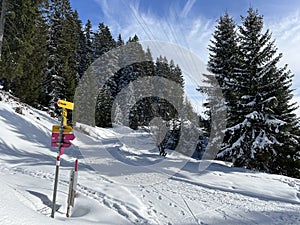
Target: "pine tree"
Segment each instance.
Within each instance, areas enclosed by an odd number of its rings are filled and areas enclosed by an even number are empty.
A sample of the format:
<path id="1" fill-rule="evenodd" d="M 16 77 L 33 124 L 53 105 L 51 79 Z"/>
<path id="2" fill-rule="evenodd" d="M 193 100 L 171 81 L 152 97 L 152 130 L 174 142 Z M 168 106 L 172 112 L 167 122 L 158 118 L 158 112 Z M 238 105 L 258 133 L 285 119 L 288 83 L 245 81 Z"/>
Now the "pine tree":
<path id="1" fill-rule="evenodd" d="M 82 25 L 82 21 L 78 18 L 79 16 L 77 11 L 75 11 L 74 14 L 74 20 L 76 20 L 76 26 L 77 30 L 76 33 L 78 46 L 76 54 L 77 69 L 78 75 L 79 80 L 83 75 L 87 69 L 87 68 L 90 64 L 87 63 L 87 55 L 86 38 Z"/>
<path id="2" fill-rule="evenodd" d="M 207 101 L 203 105 L 206 109 L 205 113 L 208 118 L 204 120 L 202 117 L 202 123 L 204 123 L 204 131 L 208 137 L 212 134 L 215 136 L 214 140 L 209 140 L 212 144 L 213 148 L 219 149 L 221 147 L 218 143 L 220 142 L 219 138 L 225 134 L 222 132 L 220 127 L 226 127 L 224 126 L 230 127 L 238 121 L 239 114 L 237 113 L 236 102 L 239 97 L 235 86 L 234 85 L 239 72 L 238 47 L 238 40 L 235 23 L 226 11 L 225 14 L 219 18 L 218 23 L 214 32 L 213 37 L 209 46 L 209 51 L 208 71 L 212 74 L 204 74 L 204 82 L 206 85 L 198 88 L 198 90 L 206 94 L 208 97 Z M 228 132 L 227 131 L 223 141 L 223 148 L 228 145 L 228 139 L 233 135 Z M 226 115 L 226 119 L 221 120 L 220 113 L 220 108 Z M 226 110 L 222 110 L 222 106 L 223 102 L 226 107 Z M 208 157 L 214 157 L 213 155 Z"/>
<path id="3" fill-rule="evenodd" d="M 75 89 L 77 85 L 79 77 L 78 71 L 78 67 L 80 59 L 78 56 L 78 52 L 80 49 L 80 37 L 82 28 L 80 23 L 78 23 L 79 20 L 77 12 L 72 10 L 69 1 L 65 1 L 63 6 L 65 17 L 63 21 L 63 25 L 62 30 L 64 39 L 61 46 L 61 54 L 63 58 L 63 83 L 64 87 L 63 92 L 63 97 L 69 101 L 73 101 L 74 93 L 75 93 Z"/>
<path id="4" fill-rule="evenodd" d="M 169 129 L 164 139 L 160 145 L 162 149 L 168 148 L 174 150 L 178 143 L 180 137 L 186 135 L 186 133 L 180 133 L 181 128 L 186 128 L 187 123 L 189 123 L 187 118 L 179 118 L 179 114 L 178 110 L 184 110 L 183 98 L 184 92 L 184 82 L 181 70 L 177 64 L 176 66 L 173 60 L 168 61 L 166 57 L 159 56 L 157 59 L 154 66 L 154 75 L 153 79 L 158 81 L 154 81 L 155 85 L 149 86 L 154 89 L 152 92 L 157 94 L 151 100 L 151 107 L 152 111 L 149 118 L 160 117 L 166 122 Z M 185 149 L 183 145 L 177 147 L 182 153 L 187 154 L 190 149 Z M 184 141 L 180 142 L 184 144 Z M 185 112 L 181 113 L 184 114 Z"/>
<path id="5" fill-rule="evenodd" d="M 1 73 L 8 82 L 9 84 L 9 89 L 24 102 L 28 103 L 34 106 L 38 106 L 43 100 L 43 84 L 45 81 L 44 73 L 45 65 L 45 61 L 47 56 L 45 47 L 46 43 L 45 34 L 47 30 L 45 28 L 45 22 L 43 19 L 43 5 L 46 1 L 34 1 L 26 0 L 21 2 L 17 1 L 9 1 L 8 10 L 4 37 L 3 54 L 1 65 Z"/>
<path id="6" fill-rule="evenodd" d="M 1 61 L 2 47 L 3 43 L 4 29 L 5 25 L 5 21 L 7 10 L 7 0 L 1 0 L 0 11 L 0 59 Z"/>
<path id="7" fill-rule="evenodd" d="M 99 93 L 96 109 L 96 125 L 102 127 L 112 127 L 111 118 L 111 111 L 112 105 L 111 94 L 108 88 L 107 87 L 103 87 L 105 88 L 101 89 L 100 94 Z"/>
<path id="8" fill-rule="evenodd" d="M 167 84 L 162 80 L 166 79 L 170 79 L 171 81 L 171 70 L 169 64 L 169 63 L 166 57 L 161 56 L 159 57 L 158 57 L 155 63 L 155 68 L 154 75 L 157 80 L 154 86 L 153 85 L 154 90 L 157 94 L 157 96 L 168 96 L 168 89 L 165 85 Z M 154 112 L 154 115 L 157 116 L 164 118 L 166 121 L 167 117 L 167 114 L 166 116 L 167 110 L 167 103 L 164 99 L 160 98 L 155 98 L 153 99 L 157 101 L 152 103 L 158 106 L 156 107 L 155 108 L 156 112 Z"/>
<path id="9" fill-rule="evenodd" d="M 78 80 L 78 71 L 79 59 L 77 55 L 80 48 L 80 32 L 81 28 L 79 26 L 77 13 L 72 10 L 69 0 L 65 0 L 61 1 L 57 0 L 50 0 L 48 12 L 49 35 L 48 36 L 48 50 L 49 54 L 47 75 L 48 79 L 48 87 L 47 85 L 48 92 L 51 97 L 50 106 L 59 99 L 65 99 L 72 101 L 75 90 Z"/>
<path id="10" fill-rule="evenodd" d="M 94 35 L 93 45 L 94 49 L 94 54 L 93 59 L 95 60 L 100 57 L 100 56 L 106 52 L 107 52 L 116 47 L 116 43 L 111 34 L 109 27 L 104 24 L 105 23 L 99 23 L 97 32 Z"/>
<path id="11" fill-rule="evenodd" d="M 109 27 L 104 25 L 104 23 L 100 23 L 98 27 L 98 31 L 94 34 L 93 41 L 93 48 L 94 54 L 92 59 L 100 65 L 101 63 L 101 71 L 99 71 L 99 76 L 104 73 L 106 74 L 102 77 L 109 77 L 113 78 L 117 69 L 118 65 L 118 61 L 119 55 L 118 57 L 117 51 L 110 51 L 116 47 L 116 43 L 111 34 Z M 111 127 L 112 125 L 111 115 L 112 107 L 112 103 L 114 99 L 116 86 L 115 81 L 112 79 L 106 81 L 105 87 L 99 87 L 100 95 L 97 100 L 96 117 L 96 125 L 103 127 Z"/>
<path id="12" fill-rule="evenodd" d="M 48 104 L 54 109 L 54 103 L 59 99 L 63 98 L 62 89 L 63 91 L 63 84 L 62 67 L 63 63 L 62 58 L 59 53 L 60 53 L 61 43 L 63 42 L 62 25 L 62 17 L 61 12 L 62 2 L 57 0 L 50 0 L 48 8 L 48 16 L 47 14 L 48 19 L 49 31 L 47 39 L 48 47 L 47 45 L 49 56 L 47 64 L 47 81 L 48 79 L 47 91 L 51 99 Z"/>
<path id="13" fill-rule="evenodd" d="M 124 113 L 125 117 L 129 115 L 129 118 L 124 118 L 124 125 L 129 123 L 131 128 L 137 129 L 139 125 L 143 124 L 145 118 L 145 114 L 143 111 L 143 107 L 144 103 L 141 98 L 140 94 L 147 88 L 144 83 L 141 83 L 138 78 L 145 77 L 149 70 L 146 71 L 146 54 L 143 49 L 140 43 L 138 43 L 138 37 L 131 38 L 123 46 L 121 37 L 119 34 L 118 42 L 121 48 L 119 59 L 119 66 L 122 68 L 114 75 L 114 82 L 110 84 L 111 92 L 114 98 L 118 96 L 120 107 Z M 128 108 L 135 106 L 135 108 L 127 112 Z M 122 90 L 127 87 L 127 93 L 122 92 Z M 132 85 L 131 82 L 134 82 L 135 85 Z"/>
<path id="14" fill-rule="evenodd" d="M 290 73 L 286 71 L 286 67 L 278 69 L 277 64 L 282 56 L 281 54 L 276 56 L 276 48 L 273 40 L 272 42 L 269 30 L 263 33 L 263 17 L 250 7 L 247 17 L 242 17 L 243 24 L 239 28 L 239 39 L 240 43 L 239 60 L 239 72 L 235 77 L 233 88 L 237 93 L 238 99 L 234 99 L 236 105 L 238 120 L 227 129 L 229 139 L 218 157 L 227 159 L 231 158 L 235 166 L 242 166 L 251 169 L 255 169 L 272 172 L 287 174 L 284 170 L 287 162 L 282 162 L 281 158 L 292 158 L 296 151 L 296 145 L 298 145 L 297 137 L 293 131 L 296 119 L 295 114 L 292 113 L 295 108 L 293 104 L 288 103 L 292 96 L 290 87 L 291 83 L 291 77 Z"/>
<path id="15" fill-rule="evenodd" d="M 208 70 L 213 74 L 215 79 L 217 80 L 222 91 L 224 97 L 226 101 L 227 110 L 228 114 L 226 123 L 230 126 L 235 123 L 237 114 L 236 113 L 235 103 L 237 98 L 236 91 L 234 84 L 239 69 L 238 68 L 238 46 L 235 22 L 233 20 L 229 15 L 227 11 L 224 16 L 220 17 L 215 31 L 213 35 L 213 40 L 211 40 L 211 45 L 209 45 L 209 49 L 210 53 L 209 55 Z"/>
<path id="16" fill-rule="evenodd" d="M 81 59 L 81 63 L 80 61 L 81 68 L 79 74 L 81 78 L 83 74 L 92 63 L 93 61 L 94 50 L 93 49 L 93 38 L 92 25 L 90 20 L 89 19 L 85 25 L 82 39 L 83 43 L 82 50 Z"/>
<path id="17" fill-rule="evenodd" d="M 177 106 L 179 106 L 183 105 L 184 101 L 184 80 L 182 72 L 179 66 L 180 65 L 175 65 L 175 62 L 171 59 L 169 64 L 170 70 L 170 76 L 168 79 L 174 82 L 174 85 L 172 82 L 171 88 L 168 88 L 168 94 L 170 97 L 171 95 L 174 102 Z M 169 112 L 174 115 L 175 115 L 175 112 Z M 186 104 L 190 104 L 186 101 L 185 100 Z M 191 118 L 193 117 L 188 117 Z"/>
<path id="18" fill-rule="evenodd" d="M 121 34 L 119 34 L 118 37 L 116 44 L 117 47 L 124 46 L 124 42 L 122 38 Z"/>

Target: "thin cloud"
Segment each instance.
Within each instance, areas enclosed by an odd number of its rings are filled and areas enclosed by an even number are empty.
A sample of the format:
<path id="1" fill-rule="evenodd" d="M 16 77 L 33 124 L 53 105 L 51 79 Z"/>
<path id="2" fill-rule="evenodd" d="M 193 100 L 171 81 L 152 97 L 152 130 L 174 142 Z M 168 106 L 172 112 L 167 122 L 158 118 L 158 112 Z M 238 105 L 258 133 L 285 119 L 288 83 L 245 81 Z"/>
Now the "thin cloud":
<path id="1" fill-rule="evenodd" d="M 193 16 L 187 17 L 188 12 L 189 13 L 196 1 L 194 0 L 188 0 L 183 10 L 177 4 L 170 4 L 169 11 L 163 17 L 154 13 L 149 8 L 146 12 L 141 10 L 141 1 L 119 1 L 118 5 L 114 0 L 93 0 L 101 7 L 105 17 L 103 20 L 110 28 L 115 38 L 120 32 L 125 40 L 137 34 L 140 40 L 155 40 L 172 42 L 172 43 L 183 46 L 191 50 L 196 54 L 200 56 L 202 60 L 206 61 L 208 53 L 207 48 L 215 24 L 214 20 Z"/>
<path id="2" fill-rule="evenodd" d="M 299 61 L 300 51 L 300 13 L 297 11 L 287 16 L 276 21 L 271 21 L 267 22 L 268 26 L 273 34 L 273 38 L 275 38 L 277 47 L 278 47 L 278 52 L 283 52 L 282 64 L 288 64 L 288 68 L 294 73 L 293 86 L 295 90 L 295 95 L 300 97 L 300 65 Z M 296 99 L 299 100 L 299 98 Z"/>
<path id="3" fill-rule="evenodd" d="M 107 0 L 94 0 L 99 6 L 100 4 L 103 13 L 106 17 L 110 17 L 110 9 L 109 11 L 110 7 L 109 8 L 108 4 Z"/>
<path id="4" fill-rule="evenodd" d="M 185 18 L 189 13 L 196 1 L 197 0 L 188 0 L 180 15 L 181 17 Z"/>

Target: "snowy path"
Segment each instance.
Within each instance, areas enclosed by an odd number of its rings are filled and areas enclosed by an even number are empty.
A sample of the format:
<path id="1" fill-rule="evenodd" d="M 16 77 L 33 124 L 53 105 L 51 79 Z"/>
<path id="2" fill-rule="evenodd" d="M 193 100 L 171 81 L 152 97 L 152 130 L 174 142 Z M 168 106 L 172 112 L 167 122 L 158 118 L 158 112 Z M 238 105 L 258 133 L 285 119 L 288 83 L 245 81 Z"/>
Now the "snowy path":
<path id="1" fill-rule="evenodd" d="M 215 187 L 209 188 L 197 183 L 187 182 L 180 178 L 176 177 L 163 182 L 148 186 L 140 185 L 137 189 L 130 189 L 135 195 L 140 197 L 145 206 L 145 211 L 141 213 L 142 210 L 123 201 L 108 195 L 96 188 L 88 187 L 79 183 L 78 186 L 78 193 L 91 199 L 95 200 L 104 207 L 114 211 L 126 220 L 130 224 L 166 224 L 170 225 L 189 224 L 278 224 L 300 224 L 300 219 L 299 215 L 300 207 L 300 203 L 290 203 L 262 198 L 258 196 L 253 197 L 242 194 L 229 191 L 219 190 Z M 0 167 L 0 174 L 7 173 L 14 175 L 18 175 L 27 176 L 41 180 L 47 180 L 52 184 L 54 178 L 53 174 L 41 171 L 33 171 L 21 168 L 10 168 Z M 32 204 L 36 211 L 44 215 L 50 216 L 50 200 L 43 202 L 47 205 L 35 204 L 33 200 Z M 102 183 L 106 183 L 107 186 L 114 185 L 114 182 L 104 179 L 99 175 L 92 177 Z M 68 186 L 68 180 L 60 179 L 60 188 L 66 191 Z M 299 183 L 293 185 L 286 180 L 281 180 L 281 182 L 299 188 Z M 19 195 L 25 192 L 19 190 Z M 145 219 L 145 212 L 148 214 Z M 50 186 L 48 192 L 52 189 Z M 59 213 L 63 213 L 61 209 Z M 76 218 L 76 210 L 74 215 Z"/>

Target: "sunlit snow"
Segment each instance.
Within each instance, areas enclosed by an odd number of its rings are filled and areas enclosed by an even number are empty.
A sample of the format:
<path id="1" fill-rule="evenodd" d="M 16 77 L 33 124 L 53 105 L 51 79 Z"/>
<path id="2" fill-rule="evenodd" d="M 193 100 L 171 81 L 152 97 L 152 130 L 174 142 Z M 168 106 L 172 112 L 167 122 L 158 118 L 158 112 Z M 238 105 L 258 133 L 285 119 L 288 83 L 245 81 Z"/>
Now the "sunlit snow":
<path id="1" fill-rule="evenodd" d="M 0 163 L 0 225 L 58 225 L 62 224 L 83 225 L 97 224 L 106 225 L 159 224 L 163 225 L 222 224 L 300 224 L 300 180 L 278 175 L 265 174 L 238 168 L 232 168 L 230 164 L 217 161 L 207 161 L 210 165 L 203 171 L 199 171 L 199 162 L 170 152 L 165 159 L 159 155 L 151 135 L 144 131 L 133 131 L 126 127 L 118 126 L 108 129 L 85 127 L 90 136 L 81 132 L 75 131 L 76 138 L 73 142 L 72 147 L 65 149 L 65 154 L 61 156 L 61 162 L 55 218 L 50 218 L 54 179 L 56 148 L 51 147 L 50 139 L 52 125 L 60 123 L 56 120 L 48 116 L 46 112 L 39 111 L 10 98 L 5 92 L 0 92 Z M 66 214 L 69 174 L 77 157 L 79 161 L 79 174 L 75 204 L 70 217 L 66 218 Z M 15 112 L 15 107 L 20 107 L 24 110 L 22 115 Z M 93 151 L 94 156 L 85 157 L 85 151 Z M 97 155 L 95 149 L 103 152 Z"/>

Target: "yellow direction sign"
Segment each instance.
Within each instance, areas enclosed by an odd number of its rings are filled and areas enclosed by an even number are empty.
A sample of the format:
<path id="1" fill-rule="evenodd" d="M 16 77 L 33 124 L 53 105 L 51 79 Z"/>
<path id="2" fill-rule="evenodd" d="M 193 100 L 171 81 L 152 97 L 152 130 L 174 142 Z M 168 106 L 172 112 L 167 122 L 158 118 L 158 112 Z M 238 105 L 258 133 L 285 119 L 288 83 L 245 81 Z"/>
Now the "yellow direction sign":
<path id="1" fill-rule="evenodd" d="M 63 133 L 71 133 L 72 131 L 72 126 L 63 126 Z M 60 131 L 60 126 L 58 125 L 53 125 L 52 129 L 52 133 L 59 133 Z"/>
<path id="2" fill-rule="evenodd" d="M 64 108 L 68 109 L 73 110 L 74 106 L 74 103 L 63 100 L 59 100 L 57 103 L 58 106 Z"/>

